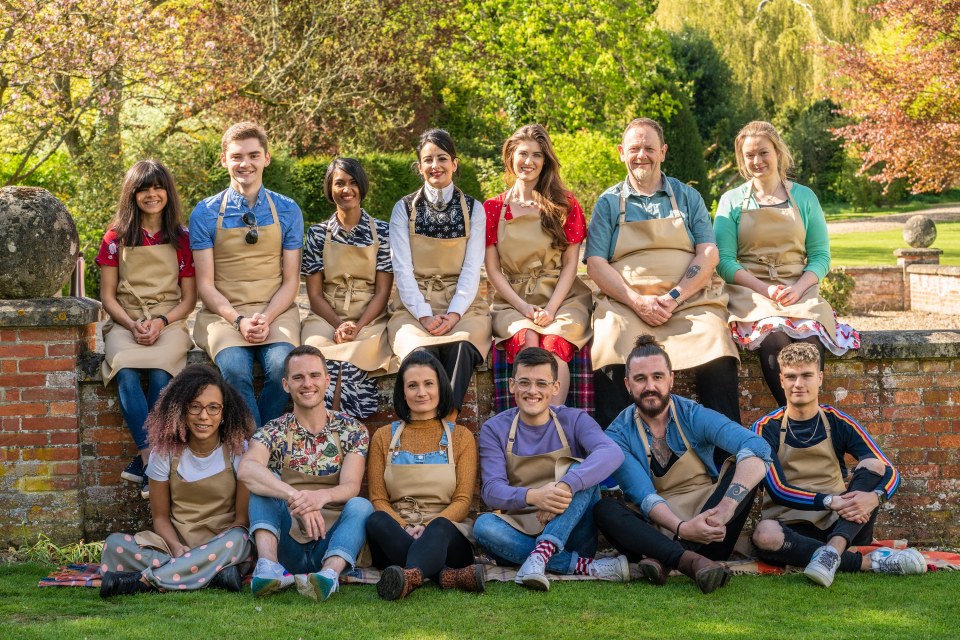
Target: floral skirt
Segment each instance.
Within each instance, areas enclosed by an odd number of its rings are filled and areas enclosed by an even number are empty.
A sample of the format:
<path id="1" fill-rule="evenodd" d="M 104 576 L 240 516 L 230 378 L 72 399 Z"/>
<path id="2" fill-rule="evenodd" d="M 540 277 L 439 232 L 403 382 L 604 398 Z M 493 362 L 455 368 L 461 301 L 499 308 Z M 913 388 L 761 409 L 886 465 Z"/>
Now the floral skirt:
<path id="1" fill-rule="evenodd" d="M 753 322 L 736 322 L 731 324 L 731 331 L 734 341 L 742 348 L 749 350 L 756 350 L 767 335 L 774 331 L 781 331 L 795 339 L 801 339 L 816 335 L 828 351 L 839 356 L 852 349 L 860 349 L 860 333 L 848 325 L 836 321 L 836 342 L 817 320 L 774 316 Z"/>

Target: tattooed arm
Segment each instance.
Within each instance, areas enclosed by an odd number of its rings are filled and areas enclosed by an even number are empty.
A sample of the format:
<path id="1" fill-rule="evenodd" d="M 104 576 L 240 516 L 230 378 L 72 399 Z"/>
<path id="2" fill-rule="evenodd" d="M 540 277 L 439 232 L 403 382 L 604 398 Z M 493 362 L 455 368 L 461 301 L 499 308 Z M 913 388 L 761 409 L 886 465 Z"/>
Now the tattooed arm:
<path id="1" fill-rule="evenodd" d="M 718 249 L 714 243 L 701 243 L 696 245 L 696 254 L 689 264 L 682 278 L 674 287 L 680 291 L 680 297 L 676 301 L 668 294 L 664 294 L 658 297 L 658 303 L 666 310 L 671 313 L 682 303 L 700 292 L 709 282 L 719 261 Z"/>
<path id="2" fill-rule="evenodd" d="M 722 499 L 716 508 L 716 513 L 711 519 L 711 523 L 718 526 L 725 525 L 733 518 L 738 508 L 751 495 L 751 491 L 761 482 L 766 472 L 766 463 L 759 457 L 747 457 L 737 463 L 733 478 Z M 749 503 L 743 506 L 749 510 Z"/>

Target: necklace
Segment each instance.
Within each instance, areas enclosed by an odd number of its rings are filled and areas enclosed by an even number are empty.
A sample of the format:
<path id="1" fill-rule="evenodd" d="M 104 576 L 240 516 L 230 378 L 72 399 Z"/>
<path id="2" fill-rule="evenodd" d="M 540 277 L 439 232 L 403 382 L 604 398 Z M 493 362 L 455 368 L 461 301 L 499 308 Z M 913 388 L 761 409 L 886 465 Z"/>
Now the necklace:
<path id="1" fill-rule="evenodd" d="M 817 421 L 813 428 L 812 433 L 806 440 L 801 440 L 795 433 L 790 419 L 787 420 L 787 427 L 790 434 L 797 442 L 804 445 L 808 444 L 817 436 L 822 419 L 818 412 Z"/>
<path id="2" fill-rule="evenodd" d="M 200 452 L 196 450 L 188 444 L 188 448 L 195 457 L 199 458 L 203 458 L 208 456 L 214 452 L 219 444 L 218 442 L 217 445 L 213 447 L 210 451 Z"/>

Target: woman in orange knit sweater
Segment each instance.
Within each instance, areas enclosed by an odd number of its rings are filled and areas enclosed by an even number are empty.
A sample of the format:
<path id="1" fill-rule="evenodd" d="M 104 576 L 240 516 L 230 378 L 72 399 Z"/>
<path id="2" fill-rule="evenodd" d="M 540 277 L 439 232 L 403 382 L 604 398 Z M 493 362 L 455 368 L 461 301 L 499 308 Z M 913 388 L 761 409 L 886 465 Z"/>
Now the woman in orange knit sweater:
<path id="1" fill-rule="evenodd" d="M 369 497 L 377 511 L 367 520 L 366 531 L 375 566 L 383 571 L 377 586 L 378 594 L 387 601 L 403 598 L 429 578 L 441 587 L 483 592 L 483 566 L 474 563 L 472 521 L 468 516 L 473 499 L 478 467 L 478 456 L 474 437 L 466 428 L 440 419 L 452 410 L 453 402 L 449 380 L 440 362 L 427 350 L 415 350 L 401 363 L 394 392 L 394 407 L 399 420 L 375 433 L 371 441 L 368 462 Z"/>

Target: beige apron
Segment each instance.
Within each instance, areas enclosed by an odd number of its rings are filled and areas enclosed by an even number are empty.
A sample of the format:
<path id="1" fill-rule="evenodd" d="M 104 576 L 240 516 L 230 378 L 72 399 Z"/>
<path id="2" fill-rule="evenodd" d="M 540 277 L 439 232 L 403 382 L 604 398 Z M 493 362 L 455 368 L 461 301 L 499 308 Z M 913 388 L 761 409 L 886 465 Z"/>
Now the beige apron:
<path id="1" fill-rule="evenodd" d="M 840 495 L 846 492 L 846 487 L 833 446 L 830 422 L 821 408 L 819 418 L 825 429 L 826 437 L 822 442 L 807 448 L 796 448 L 786 445 L 785 441 L 788 425 L 788 419 L 785 411 L 781 423 L 779 447 L 777 454 L 787 483 L 814 492 L 835 495 Z M 786 524 L 801 522 L 808 522 L 822 530 L 830 528 L 840 516 L 832 510 L 815 511 L 791 509 L 773 502 L 768 492 L 764 492 L 762 507 L 762 518 L 778 520 Z"/>
<path id="2" fill-rule="evenodd" d="M 153 246 L 121 247 L 119 256 L 117 300 L 132 320 L 151 319 L 169 312 L 181 302 L 181 290 L 179 284 L 179 265 L 175 244 L 169 243 Z M 130 331 L 108 319 L 103 326 L 105 356 L 101 369 L 105 386 L 121 368 L 141 369 L 152 368 L 162 369 L 174 376 L 186 366 L 186 354 L 193 346 L 185 320 L 173 322 L 164 328 L 155 343 L 149 346 L 138 344 Z"/>
<path id="3" fill-rule="evenodd" d="M 292 448 L 292 440 L 293 432 L 297 425 L 290 425 L 287 429 L 285 450 L 281 470 L 281 480 L 296 490 L 308 490 L 331 489 L 339 485 L 340 479 L 340 471 L 320 476 L 296 471 L 290 468 L 290 455 Z M 335 524 L 343 509 L 343 504 L 328 503 L 322 508 L 321 512 L 327 532 Z M 307 536 L 306 531 L 300 518 L 293 517 L 289 533 L 292 538 L 302 544 L 312 542 L 313 538 Z M 333 432 L 341 468 L 343 463 L 343 455 L 338 432 Z"/>
<path id="4" fill-rule="evenodd" d="M 465 236 L 460 238 L 441 239 L 415 234 L 416 203 L 423 193 L 422 188 L 411 203 L 409 215 L 409 234 L 414 276 L 425 299 L 435 314 L 447 313 L 451 299 L 455 295 L 458 280 L 466 254 L 467 243 L 470 233 L 470 215 L 464 195 L 459 189 L 455 190 L 455 197 L 459 196 L 464 218 Z M 392 350 L 400 360 L 417 348 L 467 341 L 471 343 L 485 360 L 491 346 L 492 334 L 488 307 L 478 294 L 450 334 L 434 336 L 425 331 L 419 321 L 405 308 L 396 291 L 389 305 L 391 315 L 387 324 Z"/>
<path id="5" fill-rule="evenodd" d="M 369 216 L 369 224 L 373 239 L 372 245 L 364 247 L 348 245 L 332 241 L 331 224 L 328 223 L 323 250 L 323 296 L 342 320 L 357 322 L 374 295 L 378 249 L 380 245 L 374 219 Z M 301 333 L 302 343 L 317 347 L 327 359 L 348 362 L 374 376 L 386 374 L 389 370 L 392 356 L 386 333 L 386 314 L 383 313 L 362 329 L 353 341 L 341 344 L 335 342 L 335 328 L 322 318 L 311 311 L 303 322 Z"/>
<path id="6" fill-rule="evenodd" d="M 428 524 L 431 520 L 449 506 L 456 491 L 457 482 L 452 430 L 447 422 L 442 422 L 447 442 L 446 451 L 448 464 L 393 464 L 393 456 L 400 451 L 400 437 L 405 426 L 402 422 L 392 437 L 388 451 L 384 472 L 384 481 L 392 507 L 410 525 Z M 461 522 L 450 522 L 472 543 L 476 542 L 473 535 L 473 520 L 468 518 Z"/>
<path id="7" fill-rule="evenodd" d="M 790 207 L 785 209 L 769 207 L 746 209 L 752 192 L 752 182 L 750 182 L 741 207 L 741 214 L 738 230 L 738 262 L 750 273 L 767 285 L 781 285 L 791 286 L 799 280 L 807 264 L 806 233 L 798 208 L 792 196 L 790 183 L 785 183 Z M 833 310 L 827 302 L 818 296 L 818 285 L 811 286 L 793 305 L 783 306 L 743 285 L 728 284 L 730 322 L 754 322 L 773 317 L 780 317 L 815 320 L 823 326 L 832 340 L 836 343 L 836 322 Z"/>
<path id="8" fill-rule="evenodd" d="M 688 442 L 672 401 L 671 400 L 670 411 L 686 449 L 663 476 L 657 477 L 651 472 L 651 479 L 657 494 L 665 500 L 673 513 L 682 520 L 689 521 L 702 512 L 704 506 L 716 489 L 715 481 L 708 472 L 704 464 Z M 634 415 L 640 439 L 645 449 L 649 465 L 653 456 L 639 414 L 635 410 Z M 720 471 L 721 478 L 729 466 L 734 463 L 734 458 L 730 456 L 724 463 Z M 665 534 L 671 537 L 675 536 L 675 531 L 659 525 L 655 525 Z"/>
<path id="9" fill-rule="evenodd" d="M 508 436 L 508 444 L 505 452 L 507 476 L 510 486 L 537 489 L 551 482 L 558 482 L 566 473 L 572 463 L 582 461 L 578 458 L 574 458 L 564 432 L 554 411 L 550 409 L 550 415 L 562 445 L 560 449 L 548 453 L 526 456 L 517 455 L 513 453 L 519 421 L 519 410 L 514 418 Z M 536 515 L 538 510 L 535 506 L 519 510 L 499 511 L 493 513 L 517 530 L 528 535 L 536 536 L 543 532 L 545 525 L 539 522 Z"/>
<path id="10" fill-rule="evenodd" d="M 218 473 L 198 481 L 185 482 L 178 473 L 179 455 L 171 458 L 169 481 L 170 499 L 170 519 L 182 543 L 191 548 L 202 545 L 229 528 L 236 519 L 236 495 L 237 481 L 235 469 L 227 446 L 221 445 L 225 468 Z M 139 545 L 158 549 L 169 555 L 174 555 L 163 538 L 152 530 L 136 533 L 135 540 Z"/>
<path id="11" fill-rule="evenodd" d="M 282 236 L 279 218 L 269 193 L 264 192 L 272 215 L 272 224 L 258 227 L 259 239 L 255 245 L 246 243 L 247 226 L 236 228 L 224 228 L 223 223 L 229 189 L 222 198 L 213 250 L 215 287 L 230 303 L 238 313 L 248 318 L 265 309 L 282 283 Z M 271 323 L 269 335 L 264 342 L 253 344 L 246 341 L 230 322 L 204 308 L 198 313 L 194 329 L 194 338 L 198 346 L 206 351 L 213 360 L 222 349 L 233 347 L 246 347 L 285 342 L 298 346 L 300 342 L 300 325 L 299 310 L 295 302 Z"/>
<path id="12" fill-rule="evenodd" d="M 497 247 L 502 271 L 514 292 L 529 304 L 545 307 L 556 289 L 562 266 L 562 251 L 552 246 L 552 238 L 543 231 L 539 214 L 527 214 L 507 220 L 505 216 L 508 193 L 500 210 Z M 550 325 L 542 328 L 523 315 L 497 292 L 491 308 L 495 341 L 499 343 L 510 338 L 523 329 L 529 329 L 543 335 L 558 335 L 581 349 L 592 336 L 590 324 L 592 302 L 590 289 L 577 277 Z"/>
<path id="13" fill-rule="evenodd" d="M 729 333 L 727 303 L 722 280 L 714 273 L 711 282 L 701 291 L 679 305 L 668 322 L 656 327 L 649 326 L 630 308 L 600 291 L 595 291 L 594 340 L 591 350 L 594 369 L 616 364 L 623 364 L 639 334 L 652 334 L 669 355 L 674 370 L 688 369 L 725 356 L 739 358 L 737 349 Z M 682 278 L 696 252 L 690 239 L 669 182 L 664 177 L 663 184 L 673 208 L 671 217 L 626 223 L 627 182 L 621 187 L 618 237 L 610 264 L 618 271 L 628 285 L 641 295 L 662 295 L 671 290 Z"/>

